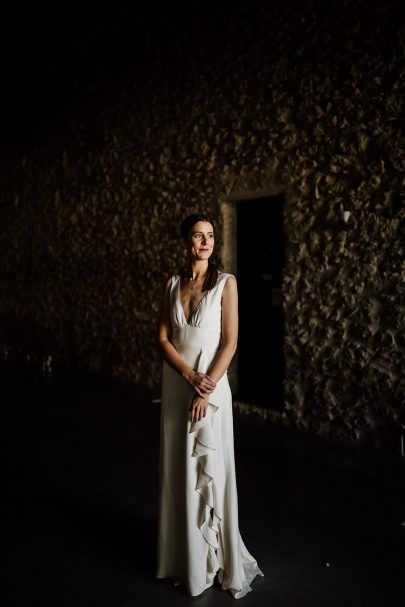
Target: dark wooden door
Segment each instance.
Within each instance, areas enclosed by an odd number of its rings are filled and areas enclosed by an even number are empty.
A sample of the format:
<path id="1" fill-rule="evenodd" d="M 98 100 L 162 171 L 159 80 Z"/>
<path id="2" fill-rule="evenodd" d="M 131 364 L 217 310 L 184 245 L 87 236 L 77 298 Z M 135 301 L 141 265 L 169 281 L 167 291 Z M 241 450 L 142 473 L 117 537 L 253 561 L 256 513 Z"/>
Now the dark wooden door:
<path id="1" fill-rule="evenodd" d="M 283 386 L 285 371 L 283 348 L 284 332 L 284 318 L 281 295 L 284 260 L 283 195 L 240 201 L 237 205 L 237 273 L 239 292 L 238 388 L 238 397 L 241 401 L 278 410 L 283 409 Z"/>

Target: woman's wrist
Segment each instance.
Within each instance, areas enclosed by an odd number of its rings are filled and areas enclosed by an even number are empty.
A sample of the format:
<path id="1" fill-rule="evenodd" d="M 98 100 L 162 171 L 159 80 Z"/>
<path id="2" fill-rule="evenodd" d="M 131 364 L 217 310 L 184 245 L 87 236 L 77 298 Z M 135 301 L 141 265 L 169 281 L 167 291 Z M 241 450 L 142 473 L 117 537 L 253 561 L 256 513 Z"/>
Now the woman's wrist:
<path id="1" fill-rule="evenodd" d="M 208 402 L 209 398 L 209 396 L 202 396 L 195 391 L 195 394 L 194 399 L 198 399 L 205 402 Z"/>
<path id="2" fill-rule="evenodd" d="M 181 375 L 183 379 L 184 379 L 190 384 L 192 384 L 192 379 L 194 372 L 194 371 L 191 367 L 187 367 L 181 371 Z"/>

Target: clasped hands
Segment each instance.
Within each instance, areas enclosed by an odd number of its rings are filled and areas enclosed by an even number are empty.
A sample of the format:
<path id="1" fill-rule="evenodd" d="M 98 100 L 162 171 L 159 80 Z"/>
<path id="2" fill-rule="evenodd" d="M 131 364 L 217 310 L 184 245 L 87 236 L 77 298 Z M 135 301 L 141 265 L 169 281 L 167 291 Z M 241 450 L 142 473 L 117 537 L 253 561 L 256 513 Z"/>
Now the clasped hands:
<path id="1" fill-rule="evenodd" d="M 215 390 L 216 384 L 210 377 L 209 375 L 199 372 L 194 372 L 190 382 L 196 393 L 197 393 L 192 400 L 189 410 L 190 410 L 190 418 L 192 422 L 200 421 L 206 415 L 208 407 L 208 401 L 209 395 Z"/>
<path id="2" fill-rule="evenodd" d="M 200 397 L 205 398 L 215 390 L 216 386 L 216 382 L 213 381 L 209 375 L 196 371 L 194 371 L 189 383 Z"/>

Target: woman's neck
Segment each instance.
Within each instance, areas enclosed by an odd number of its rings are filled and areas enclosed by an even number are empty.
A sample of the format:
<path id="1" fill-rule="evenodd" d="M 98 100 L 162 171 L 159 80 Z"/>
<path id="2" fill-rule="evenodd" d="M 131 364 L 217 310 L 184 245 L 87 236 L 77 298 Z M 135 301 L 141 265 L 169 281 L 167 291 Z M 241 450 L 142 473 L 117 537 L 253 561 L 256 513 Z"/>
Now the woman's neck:
<path id="1" fill-rule="evenodd" d="M 189 275 L 189 277 L 193 280 L 197 280 L 201 278 L 204 278 L 207 272 L 208 268 L 208 261 L 204 260 L 202 261 L 197 261 L 191 262 L 188 269 Z"/>

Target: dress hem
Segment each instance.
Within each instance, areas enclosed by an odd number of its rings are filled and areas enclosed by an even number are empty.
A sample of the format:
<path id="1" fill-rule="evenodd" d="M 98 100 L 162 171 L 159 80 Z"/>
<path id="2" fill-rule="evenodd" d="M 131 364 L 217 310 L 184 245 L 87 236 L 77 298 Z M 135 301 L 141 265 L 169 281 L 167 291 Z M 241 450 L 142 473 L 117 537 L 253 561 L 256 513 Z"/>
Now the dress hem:
<path id="1" fill-rule="evenodd" d="M 174 577 L 170 575 L 161 575 L 155 574 L 155 578 L 160 579 L 169 579 L 173 581 L 175 586 L 181 586 L 186 589 L 187 593 L 191 596 L 198 596 L 210 588 L 214 586 L 216 578 L 222 590 L 227 590 L 235 600 L 242 598 L 252 591 L 252 587 L 250 585 L 257 576 L 264 577 L 263 572 L 259 569 L 254 573 L 252 577 L 247 578 L 247 585 L 237 590 L 231 587 L 224 586 L 219 579 L 220 572 L 224 573 L 224 571 L 220 566 L 215 573 L 213 580 L 209 583 L 201 590 L 195 593 L 190 592 L 188 586 L 184 583 L 179 581 Z"/>

